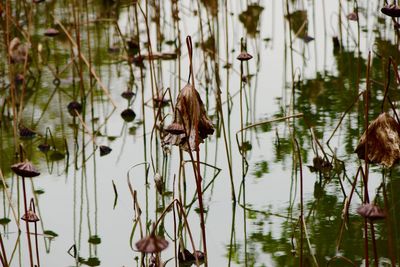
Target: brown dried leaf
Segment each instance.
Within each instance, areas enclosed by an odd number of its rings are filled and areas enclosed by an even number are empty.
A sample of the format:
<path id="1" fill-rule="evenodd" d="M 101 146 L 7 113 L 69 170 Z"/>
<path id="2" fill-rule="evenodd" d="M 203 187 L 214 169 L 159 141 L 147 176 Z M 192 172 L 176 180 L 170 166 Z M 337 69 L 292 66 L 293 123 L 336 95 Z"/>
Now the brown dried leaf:
<path id="1" fill-rule="evenodd" d="M 171 131 L 164 137 L 164 145 L 176 145 L 181 146 L 184 150 L 189 151 L 189 147 L 192 150 L 197 150 L 199 146 L 207 136 L 213 134 L 214 130 L 211 120 L 207 116 L 204 105 L 197 90 L 191 85 L 187 84 L 180 92 L 177 99 L 175 114 L 173 123 L 166 128 L 172 130 L 172 128 L 181 129 L 178 131 Z M 180 133 L 182 128 L 184 133 Z"/>
<path id="2" fill-rule="evenodd" d="M 28 53 L 28 45 L 26 44 L 22 44 L 19 38 L 17 36 L 10 41 L 9 48 L 9 50 L 8 50 L 11 60 L 12 63 L 21 63 L 25 62 L 26 59 L 27 61 Z"/>
<path id="3" fill-rule="evenodd" d="M 400 159 L 400 126 L 396 120 L 387 113 L 382 113 L 373 121 L 371 123 L 368 128 L 368 154 L 367 158 L 368 162 L 373 163 L 377 163 L 385 165 L 386 167 L 390 167 Z M 360 139 L 359 143 L 355 151 L 360 159 L 366 159 L 365 154 L 366 132 L 364 132 Z"/>

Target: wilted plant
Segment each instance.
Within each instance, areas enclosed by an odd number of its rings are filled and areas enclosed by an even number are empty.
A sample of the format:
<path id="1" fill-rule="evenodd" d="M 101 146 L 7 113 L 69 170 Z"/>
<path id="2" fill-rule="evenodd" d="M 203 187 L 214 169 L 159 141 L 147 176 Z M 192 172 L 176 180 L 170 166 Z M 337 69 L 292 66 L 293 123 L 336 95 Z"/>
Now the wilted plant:
<path id="1" fill-rule="evenodd" d="M 206 114 L 205 107 L 201 99 L 199 94 L 195 88 L 193 71 L 192 56 L 192 44 L 191 37 L 187 35 L 186 42 L 188 49 L 190 67 L 188 83 L 182 89 L 179 93 L 176 104 L 173 123 L 167 127 L 168 134 L 164 137 L 163 146 L 168 145 L 176 145 L 189 153 L 192 163 L 196 181 L 196 187 L 199 205 L 202 235 L 205 257 L 207 259 L 207 252 L 203 201 L 202 196 L 202 179 L 200 171 L 200 150 L 199 145 L 209 135 L 213 134 L 214 130 L 213 124 Z M 192 151 L 196 151 L 196 163 Z M 205 260 L 205 266 L 207 266 L 207 260 Z"/>
<path id="2" fill-rule="evenodd" d="M 360 159 L 364 159 L 371 163 L 377 163 L 382 164 L 387 167 L 390 167 L 400 159 L 400 124 L 391 116 L 386 112 L 380 114 L 375 120 L 371 122 L 366 132 L 364 132 L 355 151 Z M 367 151 L 368 155 L 365 155 L 365 145 L 368 145 Z"/>
<path id="3" fill-rule="evenodd" d="M 36 213 L 35 204 L 34 205 L 34 200 L 35 199 L 31 198 L 28 212 L 24 214 L 21 218 L 23 220 L 27 222 L 25 223 L 34 223 L 35 233 L 34 232 L 35 238 L 35 244 L 36 252 L 37 266 L 40 266 L 40 261 L 38 243 L 37 224 L 38 221 L 40 220 Z"/>
<path id="4" fill-rule="evenodd" d="M 28 216 L 27 199 L 26 192 L 25 177 L 29 177 L 30 178 L 35 177 L 40 175 L 40 171 L 39 173 L 36 168 L 33 166 L 31 162 L 27 161 L 23 162 L 17 163 L 11 166 L 11 168 L 17 175 L 22 176 L 23 193 L 24 201 L 24 208 L 25 216 Z M 31 243 L 29 226 L 29 222 L 30 221 L 26 220 L 26 230 L 29 249 L 29 253 L 30 263 L 31 267 L 33 267 L 33 260 Z M 23 154 L 23 150 L 21 145 L 20 150 L 21 155 Z"/>
<path id="5" fill-rule="evenodd" d="M 193 151 L 199 149 L 199 144 L 202 143 L 207 136 L 213 134 L 214 130 L 213 124 L 206 114 L 205 108 L 198 92 L 192 85 L 188 83 L 184 87 L 180 92 L 178 96 L 175 111 L 174 122 L 166 128 L 168 133 L 164 139 L 164 143 L 179 146 L 188 152 L 189 149 Z"/>

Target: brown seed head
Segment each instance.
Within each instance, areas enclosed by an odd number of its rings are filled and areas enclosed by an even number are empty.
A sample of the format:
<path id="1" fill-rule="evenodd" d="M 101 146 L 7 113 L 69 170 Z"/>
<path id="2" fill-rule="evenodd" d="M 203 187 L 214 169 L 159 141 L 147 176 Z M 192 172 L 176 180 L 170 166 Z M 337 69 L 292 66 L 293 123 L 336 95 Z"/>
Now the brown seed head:
<path id="1" fill-rule="evenodd" d="M 400 7 L 398 5 L 392 4 L 388 4 L 390 5 L 387 5 L 382 8 L 381 7 L 381 12 L 386 15 L 392 17 L 400 17 Z"/>
<path id="2" fill-rule="evenodd" d="M 57 29 L 53 28 L 48 28 L 44 33 L 44 35 L 50 37 L 54 37 L 60 34 L 60 33 Z"/>
<path id="3" fill-rule="evenodd" d="M 20 218 L 23 220 L 29 222 L 36 222 L 40 220 L 38 216 L 33 212 L 34 211 L 30 209 Z"/>
<path id="4" fill-rule="evenodd" d="M 253 58 L 252 55 L 251 55 L 245 51 L 243 51 L 238 55 L 237 59 L 241 61 L 247 61 Z"/>
<path id="5" fill-rule="evenodd" d="M 347 15 L 347 19 L 351 21 L 356 21 L 358 20 L 358 16 L 356 12 L 352 12 Z"/>
<path id="6" fill-rule="evenodd" d="M 369 203 L 361 205 L 357 210 L 357 213 L 363 217 L 370 220 L 374 220 L 383 219 L 386 217 L 385 213 L 382 209 L 375 205 L 370 203 Z"/>
<path id="7" fill-rule="evenodd" d="M 158 237 L 153 234 L 150 235 L 140 240 L 136 243 L 136 247 L 140 252 L 145 253 L 157 253 L 162 251 L 167 248 L 169 242 L 161 237 Z"/>
<path id="8" fill-rule="evenodd" d="M 18 175 L 24 177 L 35 177 L 40 175 L 40 172 L 33 166 L 31 162 L 27 161 L 23 162 L 17 163 L 11 166 L 11 169 Z"/>

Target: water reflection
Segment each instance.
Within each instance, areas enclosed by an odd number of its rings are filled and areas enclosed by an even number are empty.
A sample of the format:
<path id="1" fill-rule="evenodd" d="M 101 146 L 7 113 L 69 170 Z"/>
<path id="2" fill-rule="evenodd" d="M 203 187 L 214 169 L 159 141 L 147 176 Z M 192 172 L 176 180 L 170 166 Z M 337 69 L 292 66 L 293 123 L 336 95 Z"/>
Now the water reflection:
<path id="1" fill-rule="evenodd" d="M 28 180 L 28 196 L 34 198 L 40 220 L 39 234 L 40 261 L 43 266 L 71 265 L 76 266 L 120 266 L 162 264 L 179 265 L 179 251 L 185 248 L 190 252 L 208 250 L 208 266 L 302 266 L 308 266 L 365 264 L 367 251 L 369 263 L 397 262 L 399 256 L 400 238 L 397 217 L 399 206 L 396 200 L 399 191 L 398 166 L 388 169 L 370 165 L 367 191 L 358 168 L 365 166 L 353 152 L 365 127 L 363 91 L 369 87 L 369 121 L 375 118 L 383 111 L 392 111 L 389 101 L 382 106 L 386 86 L 391 101 L 397 108 L 397 64 L 400 60 L 394 21 L 377 12 L 381 6 L 378 0 L 359 4 L 348 1 L 200 1 L 189 3 L 178 1 L 102 1 L 91 2 L 65 1 L 6 1 L 0 5 L 3 45 L 0 67 L 1 127 L 0 165 L 4 180 L 1 184 L 1 231 L 9 266 L 28 266 L 27 239 L 20 224 L 23 208 L 21 179 L 10 172 L 10 167 L 21 156 L 18 147 L 22 144 L 27 158 L 41 168 L 42 177 Z M 173 120 L 178 93 L 192 77 L 216 132 L 200 146 L 198 169 L 195 156 L 174 147 L 162 146 L 167 126 Z M 134 244 L 154 230 L 156 235 L 169 240 L 170 246 L 160 255 L 148 255 L 138 252 Z M 370 223 L 357 214 L 356 209 L 367 197 L 388 212 L 386 220 Z M 193 37 L 193 76 L 189 75 L 189 53 L 184 41 L 187 34 Z M 10 54 L 8 49 L 15 36 L 25 45 L 18 55 Z M 200 207 L 195 176 L 202 179 L 204 207 Z M 235 59 L 245 50 L 254 57 L 245 63 Z M 201 214 L 205 219 L 207 242 L 203 242 Z M 370 67 L 367 60 L 369 50 L 373 53 Z M 48 29 L 58 30 L 59 34 L 49 34 Z M 70 108 L 71 103 L 78 103 L 81 107 Z"/>

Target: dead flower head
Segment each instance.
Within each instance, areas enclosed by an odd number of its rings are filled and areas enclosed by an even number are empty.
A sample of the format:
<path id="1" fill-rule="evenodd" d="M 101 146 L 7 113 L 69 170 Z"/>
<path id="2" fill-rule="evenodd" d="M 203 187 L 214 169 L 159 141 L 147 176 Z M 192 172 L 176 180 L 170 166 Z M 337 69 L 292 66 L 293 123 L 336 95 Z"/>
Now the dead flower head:
<path id="1" fill-rule="evenodd" d="M 29 222 L 36 222 L 40 220 L 38 216 L 36 214 L 32 209 L 30 209 L 20 218 L 23 220 Z"/>
<path id="2" fill-rule="evenodd" d="M 362 205 L 357 209 L 357 213 L 363 217 L 365 218 L 374 221 L 372 220 L 384 219 L 386 216 L 384 211 L 379 207 L 375 205 L 370 203 L 367 203 Z"/>
<path id="3" fill-rule="evenodd" d="M 368 128 L 368 138 L 364 132 L 355 151 L 360 159 L 366 159 L 372 163 L 377 163 L 385 165 L 386 167 L 390 167 L 400 159 L 400 125 L 396 120 L 387 113 L 382 113 L 373 121 L 371 123 Z M 365 146 L 368 139 L 367 156 L 365 154 Z"/>
<path id="4" fill-rule="evenodd" d="M 188 151 L 190 147 L 191 151 L 198 150 L 200 142 L 201 144 L 207 136 L 213 134 L 214 128 L 212 123 L 206 113 L 204 105 L 197 90 L 191 85 L 187 84 L 180 92 L 177 99 L 173 123 L 166 128 L 167 134 L 164 139 L 164 145 L 177 145 Z"/>
<path id="5" fill-rule="evenodd" d="M 35 177 L 40 175 L 40 172 L 33 166 L 31 162 L 27 161 L 18 163 L 12 165 L 11 168 L 17 175 L 24 177 Z"/>
<path id="6" fill-rule="evenodd" d="M 400 17 L 400 7 L 398 5 L 392 4 L 387 4 L 389 5 L 385 5 L 382 9 L 381 7 L 381 12 L 386 15 L 392 17 Z"/>
<path id="7" fill-rule="evenodd" d="M 153 233 L 148 236 L 140 240 L 136 243 L 137 250 L 143 253 L 157 253 L 162 251 L 167 248 L 168 244 L 168 241 L 161 237 L 157 236 Z"/>

